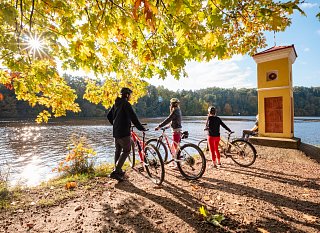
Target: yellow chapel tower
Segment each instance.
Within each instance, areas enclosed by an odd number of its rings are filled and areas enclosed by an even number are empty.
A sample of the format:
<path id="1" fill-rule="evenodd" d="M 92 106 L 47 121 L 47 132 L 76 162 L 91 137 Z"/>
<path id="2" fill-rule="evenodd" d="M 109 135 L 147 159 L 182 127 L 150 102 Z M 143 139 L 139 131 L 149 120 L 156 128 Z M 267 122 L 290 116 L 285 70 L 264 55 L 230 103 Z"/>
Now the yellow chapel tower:
<path id="1" fill-rule="evenodd" d="M 258 53 L 253 56 L 253 58 L 257 64 L 258 107 L 259 121 L 259 136 L 262 137 L 285 138 L 294 138 L 294 107 L 293 94 L 292 71 L 292 65 L 297 57 L 297 54 L 293 45 L 290 46 L 275 46 L 264 51 Z"/>

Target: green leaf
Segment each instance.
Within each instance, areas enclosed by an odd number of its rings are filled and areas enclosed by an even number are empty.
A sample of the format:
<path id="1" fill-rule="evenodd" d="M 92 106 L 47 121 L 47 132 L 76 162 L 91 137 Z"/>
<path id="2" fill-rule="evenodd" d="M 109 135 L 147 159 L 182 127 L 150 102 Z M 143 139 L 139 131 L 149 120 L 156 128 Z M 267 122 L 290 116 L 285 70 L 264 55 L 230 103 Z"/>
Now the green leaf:
<path id="1" fill-rule="evenodd" d="M 221 226 L 221 222 L 226 218 L 224 216 L 219 214 L 215 214 L 215 215 L 208 216 L 207 221 L 211 223 L 216 226 Z"/>

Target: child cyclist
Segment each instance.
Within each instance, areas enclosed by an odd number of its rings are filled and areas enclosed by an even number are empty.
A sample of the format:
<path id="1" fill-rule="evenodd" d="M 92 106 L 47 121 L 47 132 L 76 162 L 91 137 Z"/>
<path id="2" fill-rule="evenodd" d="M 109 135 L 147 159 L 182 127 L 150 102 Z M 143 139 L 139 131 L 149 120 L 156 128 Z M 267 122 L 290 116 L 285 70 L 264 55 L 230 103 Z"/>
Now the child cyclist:
<path id="1" fill-rule="evenodd" d="M 179 108 L 180 103 L 179 99 L 173 97 L 170 101 L 170 113 L 168 117 L 161 123 L 155 128 L 155 130 L 159 130 L 160 128 L 169 124 L 169 122 L 173 132 L 173 142 L 171 147 L 172 155 L 175 156 L 177 148 L 181 140 L 181 136 L 182 124 L 181 126 L 182 116 L 181 112 L 180 107 Z M 177 168 L 177 166 L 175 162 L 174 161 L 171 165 L 172 168 Z"/>
<path id="2" fill-rule="evenodd" d="M 220 154 L 218 148 L 219 143 L 220 139 L 220 125 L 228 131 L 231 132 L 231 131 L 222 121 L 217 115 L 216 117 L 216 110 L 214 106 L 210 106 L 208 109 L 208 116 L 206 126 L 206 130 L 208 130 L 208 137 L 207 139 L 210 152 L 211 155 L 214 168 L 217 168 L 221 166 L 220 158 Z"/>

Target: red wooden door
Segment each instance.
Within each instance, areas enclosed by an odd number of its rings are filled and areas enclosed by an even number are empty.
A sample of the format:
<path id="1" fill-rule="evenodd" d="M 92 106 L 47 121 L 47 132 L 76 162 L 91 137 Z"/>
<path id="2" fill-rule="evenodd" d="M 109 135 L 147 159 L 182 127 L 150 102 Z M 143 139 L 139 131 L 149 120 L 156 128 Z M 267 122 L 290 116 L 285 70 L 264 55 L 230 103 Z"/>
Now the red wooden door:
<path id="1" fill-rule="evenodd" d="M 283 133 L 283 98 L 281 97 L 269 97 L 264 99 L 265 109 L 265 132 L 268 133 Z"/>

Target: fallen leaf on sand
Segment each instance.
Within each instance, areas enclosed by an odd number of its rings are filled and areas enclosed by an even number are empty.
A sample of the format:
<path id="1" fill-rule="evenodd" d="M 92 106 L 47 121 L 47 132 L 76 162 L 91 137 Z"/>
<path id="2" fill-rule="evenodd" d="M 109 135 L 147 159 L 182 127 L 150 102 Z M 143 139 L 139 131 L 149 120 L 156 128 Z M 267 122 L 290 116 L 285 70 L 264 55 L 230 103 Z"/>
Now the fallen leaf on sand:
<path id="1" fill-rule="evenodd" d="M 33 223 L 27 223 L 27 227 L 30 228 L 32 228 L 36 225 Z"/>
<path id="2" fill-rule="evenodd" d="M 270 232 L 262 228 L 257 228 L 258 231 L 262 233 L 268 233 Z"/>
<path id="3" fill-rule="evenodd" d="M 82 209 L 81 205 L 79 205 L 75 207 L 74 210 L 75 211 L 81 210 Z"/>
<path id="4" fill-rule="evenodd" d="M 191 187 L 193 191 L 197 191 L 199 188 L 200 187 L 196 186 L 192 185 Z"/>
<path id="5" fill-rule="evenodd" d="M 69 190 L 69 189 L 73 189 L 77 187 L 77 183 L 73 181 L 69 182 L 68 181 L 65 185 L 65 188 Z"/>
<path id="6" fill-rule="evenodd" d="M 156 225 L 157 224 L 159 224 L 163 223 L 163 220 L 159 219 L 157 220 L 155 220 Z"/>

